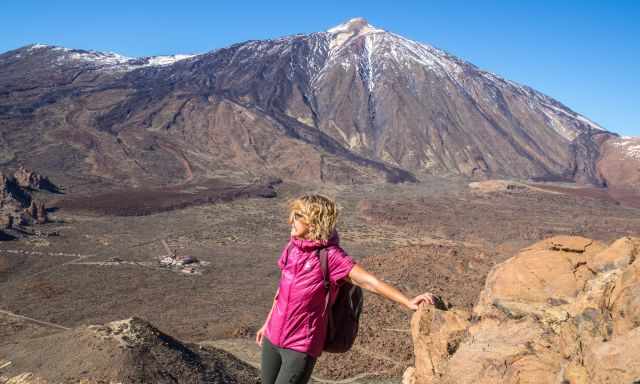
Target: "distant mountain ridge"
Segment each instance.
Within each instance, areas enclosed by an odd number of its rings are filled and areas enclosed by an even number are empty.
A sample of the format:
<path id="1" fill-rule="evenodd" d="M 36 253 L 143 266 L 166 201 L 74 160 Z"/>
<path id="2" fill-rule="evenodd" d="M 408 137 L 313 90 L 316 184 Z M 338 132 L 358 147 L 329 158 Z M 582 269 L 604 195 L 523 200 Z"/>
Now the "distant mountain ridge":
<path id="1" fill-rule="evenodd" d="M 341 183 L 414 181 L 424 174 L 576 181 L 601 186 L 607 183 L 597 166 L 602 143 L 617 136 L 540 92 L 504 79 L 438 49 L 371 26 L 365 19 L 357 18 L 323 32 L 241 43 L 199 55 L 181 55 L 133 59 L 114 54 L 37 45 L 28 46 L 0 55 L 0 159 L 6 167 L 24 164 L 54 177 L 99 182 L 161 185 L 226 175 L 275 176 L 297 180 L 315 180 Z"/>

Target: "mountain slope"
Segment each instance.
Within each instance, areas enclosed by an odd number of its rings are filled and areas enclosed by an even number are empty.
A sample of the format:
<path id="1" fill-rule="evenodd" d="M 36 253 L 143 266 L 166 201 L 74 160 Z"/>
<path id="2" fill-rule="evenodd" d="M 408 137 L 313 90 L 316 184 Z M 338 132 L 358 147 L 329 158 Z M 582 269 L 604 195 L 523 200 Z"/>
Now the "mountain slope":
<path id="1" fill-rule="evenodd" d="M 604 182 L 594 166 L 599 154 L 599 143 L 614 135 L 558 102 L 530 88 L 510 82 L 437 49 L 373 27 L 363 19 L 355 19 L 324 32 L 260 41 L 250 41 L 196 56 L 131 59 L 114 54 L 33 45 L 0 55 L 0 132 L 0 160 L 10 167 L 21 162 L 52 176 L 64 169 L 63 178 L 91 178 L 95 182 L 127 182 L 137 185 L 177 183 L 223 175 L 271 175 L 300 180 L 317 180 L 344 183 L 382 181 L 400 182 L 413 180 L 423 174 L 574 180 L 601 186 Z"/>

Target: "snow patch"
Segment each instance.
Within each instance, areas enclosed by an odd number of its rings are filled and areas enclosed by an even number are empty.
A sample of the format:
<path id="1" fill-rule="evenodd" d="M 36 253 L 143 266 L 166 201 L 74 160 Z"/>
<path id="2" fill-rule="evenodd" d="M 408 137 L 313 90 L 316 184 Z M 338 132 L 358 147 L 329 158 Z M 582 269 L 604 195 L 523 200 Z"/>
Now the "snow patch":
<path id="1" fill-rule="evenodd" d="M 70 61 L 89 63 L 99 66 L 101 70 L 120 72 L 133 70 L 146 67 L 159 67 L 171 65 L 179 61 L 191 58 L 197 55 L 182 54 L 162 56 L 154 56 L 138 58 L 129 57 L 111 52 L 76 50 L 60 47 L 54 47 L 50 50 L 63 53 L 55 60 L 60 64 Z"/>
<path id="2" fill-rule="evenodd" d="M 555 132 L 559 134 L 566 139 L 570 141 L 574 140 L 578 134 L 577 130 L 569 128 L 565 126 L 564 122 L 559 119 L 556 114 L 544 108 L 549 106 L 542 104 L 543 108 L 539 109 L 547 118 L 552 127 Z M 563 111 L 559 111 L 562 112 L 566 114 L 567 113 Z M 569 119 L 573 117 L 569 115 Z"/>
<path id="3" fill-rule="evenodd" d="M 179 61 L 187 59 L 195 56 L 196 55 L 180 54 L 175 55 L 165 56 L 154 56 L 147 58 L 148 62 L 145 66 L 164 66 L 173 64 Z"/>
<path id="4" fill-rule="evenodd" d="M 373 62 L 372 60 L 374 47 L 373 46 L 373 42 L 371 37 L 367 37 L 365 40 L 366 62 L 365 62 L 367 78 L 366 81 L 369 92 L 373 91 L 375 84 L 373 76 L 374 76 L 373 69 Z"/>
<path id="5" fill-rule="evenodd" d="M 565 109 L 563 109 L 549 103 L 541 102 L 541 105 L 546 108 L 552 109 L 553 111 L 565 116 L 571 119 L 575 119 L 592 128 L 597 130 L 604 131 L 604 128 L 595 123 L 581 115 L 576 113 L 573 113 Z"/>
<path id="6" fill-rule="evenodd" d="M 631 137 L 625 136 L 612 143 L 615 146 L 620 148 L 621 152 L 625 157 L 637 160 L 640 160 L 640 138 L 635 137 Z"/>
<path id="7" fill-rule="evenodd" d="M 49 45 L 41 44 L 34 44 L 28 47 L 30 48 L 27 48 L 27 51 L 37 50 L 38 49 L 47 48 L 48 46 Z"/>
<path id="8" fill-rule="evenodd" d="M 61 57 L 59 60 L 69 59 L 70 60 L 89 62 L 93 62 L 98 64 L 109 65 L 115 65 L 127 63 L 129 61 L 133 58 L 126 57 L 115 53 L 108 52 L 106 53 L 94 51 L 73 51 L 67 55 Z"/>
<path id="9" fill-rule="evenodd" d="M 577 119 L 588 125 L 592 128 L 598 130 L 604 131 L 605 129 L 600 126 L 592 121 L 583 116 L 579 114 L 577 115 Z"/>

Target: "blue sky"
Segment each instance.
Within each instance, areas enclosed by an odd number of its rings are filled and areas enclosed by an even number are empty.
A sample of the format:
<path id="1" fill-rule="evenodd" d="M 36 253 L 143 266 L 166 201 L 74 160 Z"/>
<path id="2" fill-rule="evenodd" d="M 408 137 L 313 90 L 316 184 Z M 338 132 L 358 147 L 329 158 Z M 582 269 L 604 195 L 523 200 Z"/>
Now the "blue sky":
<path id="1" fill-rule="evenodd" d="M 153 1 L 139 0 L 99 2 L 95 1 L 60 1 L 0 0 L 0 53 L 35 42 L 77 48 L 111 51 L 130 56 L 143 56 L 180 53 L 200 53 L 250 39 L 262 39 L 291 34 L 322 31 L 354 17 L 365 17 L 371 24 L 415 40 L 433 45 L 505 78 L 530 86 L 551 96 L 610 130 L 625 135 L 640 136 L 640 1 L 561 1 L 485 1 L 481 2 L 411 1 L 258 1 Z"/>

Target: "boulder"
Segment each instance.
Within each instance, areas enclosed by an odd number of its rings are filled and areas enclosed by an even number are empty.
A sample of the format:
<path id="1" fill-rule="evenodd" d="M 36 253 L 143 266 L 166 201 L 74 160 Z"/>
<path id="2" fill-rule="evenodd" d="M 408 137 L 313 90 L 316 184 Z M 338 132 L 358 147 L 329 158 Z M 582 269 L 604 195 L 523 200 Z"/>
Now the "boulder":
<path id="1" fill-rule="evenodd" d="M 536 307 L 549 305 L 554 306 L 566 303 L 573 299 L 583 290 L 586 283 L 594 275 L 587 265 L 587 258 L 602 251 L 605 247 L 600 243 L 581 237 L 559 236 L 536 243 L 532 246 L 521 251 L 519 255 L 511 258 L 495 267 L 488 275 L 484 289 L 474 310 L 477 315 L 485 315 L 492 312 L 501 311 L 510 316 L 519 317 L 523 311 L 531 311 Z"/>
<path id="2" fill-rule="evenodd" d="M 488 276 L 478 302 L 471 314 L 463 315 L 457 310 L 441 311 L 434 308 L 421 308 L 413 315 L 412 326 L 416 360 L 415 367 L 405 373 L 405 383 L 421 384 L 432 383 L 556 383 L 579 384 L 630 383 L 640 380 L 640 361 L 632 351 L 640 350 L 640 261 L 636 260 L 640 247 L 640 238 L 625 237 L 607 245 L 581 237 L 558 236 L 534 244 L 508 260 L 494 267 Z"/>

